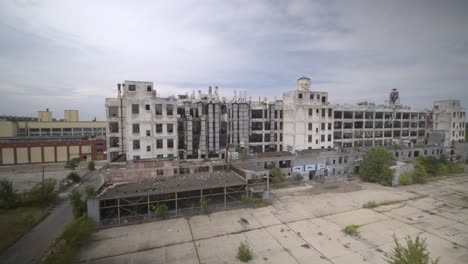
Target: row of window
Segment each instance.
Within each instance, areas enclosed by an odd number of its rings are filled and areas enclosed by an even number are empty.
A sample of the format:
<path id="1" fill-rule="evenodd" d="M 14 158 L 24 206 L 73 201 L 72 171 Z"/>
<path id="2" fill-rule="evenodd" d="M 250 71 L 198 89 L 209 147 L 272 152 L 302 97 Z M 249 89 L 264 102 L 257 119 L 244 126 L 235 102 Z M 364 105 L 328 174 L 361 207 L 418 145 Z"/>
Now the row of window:
<path id="1" fill-rule="evenodd" d="M 356 128 L 354 129 L 371 128 L 423 128 L 427 127 L 425 121 L 414 122 L 404 121 L 403 122 L 399 121 L 388 121 L 382 122 L 384 121 L 365 121 L 347 122 L 335 121 L 334 124 L 334 129 L 351 129 Z"/>
<path id="2" fill-rule="evenodd" d="M 334 111 L 334 118 L 339 119 L 361 119 L 365 117 L 365 119 L 384 119 L 382 118 L 389 119 L 416 119 L 425 120 L 426 114 L 424 113 L 412 113 L 404 112 L 406 113 L 396 112 L 398 113 L 390 112 L 367 112 L 357 111 L 359 112 L 351 111 Z"/>
<path id="3" fill-rule="evenodd" d="M 311 143 L 313 142 L 313 138 L 312 135 L 308 135 L 308 142 Z M 328 136 L 327 134 L 327 141 L 330 142 L 332 141 L 332 137 L 330 133 Z M 321 142 L 325 142 L 326 138 L 325 140 L 325 135 L 321 135 Z M 319 140 L 317 138 L 315 141 L 316 144 L 319 144 Z"/>
<path id="4" fill-rule="evenodd" d="M 29 128 L 31 129 L 22 128 L 18 129 L 18 135 L 21 136 L 78 136 L 106 136 L 105 128 L 89 128 L 84 128 Z"/>
<path id="5" fill-rule="evenodd" d="M 273 142 L 277 142 L 278 140 L 278 135 L 276 132 L 273 136 L 273 138 L 271 136 L 271 134 L 267 133 L 269 134 L 251 134 L 249 137 L 249 142 L 253 143 L 264 142 L 269 142 L 273 139 Z M 279 133 L 279 141 L 283 141 L 283 134 L 281 133 Z"/>
<path id="6" fill-rule="evenodd" d="M 261 130 L 270 130 L 271 128 L 270 122 L 268 121 L 266 122 L 252 122 L 251 125 L 252 130 L 256 131 Z M 273 122 L 274 128 L 274 130 L 278 130 L 278 122 Z M 279 122 L 279 129 L 282 130 L 283 128 L 283 122 Z"/>
<path id="7" fill-rule="evenodd" d="M 155 128 L 155 132 L 158 134 L 163 133 L 163 124 L 161 123 L 156 123 Z M 132 124 L 132 133 L 135 134 L 140 134 L 140 124 Z M 170 134 L 174 132 L 174 125 L 169 123 L 170 124 L 166 124 L 166 133 L 168 133 Z M 150 130 L 146 130 L 146 136 L 151 136 L 151 132 Z"/>
<path id="8" fill-rule="evenodd" d="M 268 115 L 268 110 L 254 109 L 252 110 L 251 111 L 251 118 L 255 118 L 260 119 L 265 118 L 265 119 L 269 118 Z M 278 112 L 279 114 L 279 118 L 283 118 L 283 110 L 273 110 L 272 113 L 275 119 L 278 118 Z M 238 111 L 237 116 L 239 119 L 239 113 Z M 270 113 L 270 117 L 271 119 L 271 115 Z"/>
<path id="9" fill-rule="evenodd" d="M 333 135 L 335 140 L 337 139 L 341 139 L 364 138 L 371 138 L 390 137 L 388 138 L 395 137 L 417 137 L 417 136 L 421 137 L 425 135 L 425 130 L 412 131 L 406 130 L 396 130 L 392 131 L 363 131 L 347 132 L 335 131 Z"/>
<path id="10" fill-rule="evenodd" d="M 166 141 L 166 148 L 169 149 L 173 149 L 174 147 L 174 139 L 165 139 L 167 140 L 161 139 L 156 139 L 156 149 L 163 149 L 164 147 L 164 141 Z M 133 150 L 140 150 L 141 146 L 140 144 L 140 140 L 133 140 Z M 146 147 L 146 151 L 149 152 L 151 151 L 151 146 L 149 145 L 147 146 Z"/>
<path id="11" fill-rule="evenodd" d="M 128 91 L 136 91 L 136 85 L 132 84 L 129 84 L 128 87 Z M 147 92 L 151 92 L 152 91 L 152 87 L 151 85 L 147 85 L 146 90 Z"/>
<path id="12" fill-rule="evenodd" d="M 321 111 L 321 116 L 324 117 L 329 116 L 327 117 L 332 117 L 333 110 L 331 109 L 333 108 L 321 108 L 321 110 L 319 110 L 318 108 L 316 109 L 315 110 L 317 117 L 320 113 Z M 308 114 L 309 116 L 313 116 L 314 109 L 313 108 L 309 108 L 308 110 Z M 328 116 L 327 114 L 328 112 Z"/>
<path id="13" fill-rule="evenodd" d="M 176 107 L 172 104 L 166 104 L 165 110 L 165 114 L 168 116 L 173 116 L 174 114 L 174 107 Z M 155 115 L 163 115 L 163 104 L 155 104 L 154 106 L 155 112 L 154 110 Z M 132 104 L 132 114 L 134 114 L 135 115 L 140 113 L 140 105 L 138 104 Z M 146 112 L 150 112 L 151 111 L 151 107 L 150 104 L 145 104 L 145 108 Z"/>
<path id="14" fill-rule="evenodd" d="M 309 99 L 311 100 L 315 100 L 315 97 L 317 101 L 320 101 L 320 98 L 322 103 L 326 103 L 326 96 L 322 96 L 321 98 L 320 94 L 309 93 L 311 94 L 309 94 Z M 298 93 L 298 99 L 302 99 L 304 98 L 304 94 L 300 93 Z"/>

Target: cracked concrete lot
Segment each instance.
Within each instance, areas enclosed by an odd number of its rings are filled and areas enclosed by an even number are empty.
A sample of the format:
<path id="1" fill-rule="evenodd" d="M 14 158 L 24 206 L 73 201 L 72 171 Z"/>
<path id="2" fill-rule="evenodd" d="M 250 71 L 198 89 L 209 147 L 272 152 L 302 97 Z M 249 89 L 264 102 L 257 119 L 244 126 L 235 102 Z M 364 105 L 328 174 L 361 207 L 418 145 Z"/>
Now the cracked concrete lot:
<path id="1" fill-rule="evenodd" d="M 240 242 L 247 241 L 253 249 L 253 259 L 248 263 L 324 263 L 345 264 L 356 263 L 378 264 L 385 263 L 385 257 L 394 246 L 393 236 L 402 241 L 405 236 L 419 236 L 425 238 L 432 258 L 440 257 L 440 263 L 460 264 L 468 262 L 468 179 L 468 174 L 448 177 L 422 185 L 416 185 L 394 188 L 359 182 L 342 182 L 338 188 L 331 188 L 323 192 L 318 191 L 316 186 L 299 187 L 275 191 L 272 206 L 256 209 L 241 209 L 196 216 L 189 219 L 181 218 L 101 230 L 96 233 L 93 242 L 80 252 L 80 261 L 90 263 L 241 263 L 236 259 L 237 249 Z M 401 201 L 371 209 L 363 209 L 361 205 L 372 200 L 377 202 L 392 201 Z M 351 224 L 360 225 L 358 237 L 344 234 L 343 229 Z M 248 223 L 239 219 L 245 218 Z"/>

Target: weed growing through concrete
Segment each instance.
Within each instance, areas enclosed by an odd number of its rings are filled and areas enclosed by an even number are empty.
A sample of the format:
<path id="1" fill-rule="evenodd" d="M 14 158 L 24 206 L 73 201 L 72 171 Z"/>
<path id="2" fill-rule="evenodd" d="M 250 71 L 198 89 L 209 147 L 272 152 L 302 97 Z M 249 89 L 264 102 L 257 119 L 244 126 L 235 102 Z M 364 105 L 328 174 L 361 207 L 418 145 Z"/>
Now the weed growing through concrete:
<path id="1" fill-rule="evenodd" d="M 241 242 L 238 248 L 238 252 L 237 257 L 240 261 L 245 262 L 247 262 L 252 259 L 252 249 L 249 244 L 245 241 L 246 242 Z"/>
<path id="2" fill-rule="evenodd" d="M 363 204 L 363 206 L 361 207 L 366 208 L 374 208 L 378 206 L 378 204 L 374 201 L 368 201 L 367 203 Z"/>
<path id="3" fill-rule="evenodd" d="M 345 227 L 344 232 L 349 235 L 353 236 L 357 236 L 359 232 L 358 233 L 358 228 L 361 226 L 357 225 L 351 224 L 353 225 L 349 225 Z"/>
<path id="4" fill-rule="evenodd" d="M 398 242 L 395 236 L 393 236 L 396 246 L 392 250 L 391 255 L 386 259 L 387 263 L 392 264 L 430 264 L 428 263 L 437 264 L 439 261 L 439 259 L 434 260 L 430 259 L 429 254 L 427 251 L 426 246 L 425 239 L 421 239 L 418 235 L 414 240 L 408 236 L 405 238 L 406 242 L 406 247 Z"/>

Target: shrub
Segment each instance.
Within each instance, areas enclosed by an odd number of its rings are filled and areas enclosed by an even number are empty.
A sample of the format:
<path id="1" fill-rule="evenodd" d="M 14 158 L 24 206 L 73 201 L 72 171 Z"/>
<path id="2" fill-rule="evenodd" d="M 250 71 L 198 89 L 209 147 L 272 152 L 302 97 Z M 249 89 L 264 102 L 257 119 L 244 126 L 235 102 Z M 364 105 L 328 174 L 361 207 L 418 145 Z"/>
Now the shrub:
<path id="1" fill-rule="evenodd" d="M 358 231 L 359 225 L 357 225 L 351 224 L 353 225 L 349 225 L 345 227 L 344 232 L 349 235 L 354 236 L 358 235 L 359 232 Z"/>
<path id="2" fill-rule="evenodd" d="M 276 167 L 271 170 L 272 179 L 271 177 L 271 179 L 273 184 L 279 183 L 283 183 L 285 179 L 284 174 L 279 168 Z"/>
<path id="3" fill-rule="evenodd" d="M 241 242 L 238 248 L 237 258 L 241 261 L 243 262 L 247 262 L 252 259 L 252 250 L 250 246 L 247 242 Z"/>
<path id="4" fill-rule="evenodd" d="M 80 182 L 81 178 L 76 172 L 71 172 L 67 175 L 67 179 L 72 181 L 76 183 Z"/>
<path id="5" fill-rule="evenodd" d="M 75 170 L 78 165 L 79 165 L 80 161 L 80 159 L 78 158 L 74 158 L 66 162 L 65 168 L 72 169 L 70 170 Z"/>
<path id="6" fill-rule="evenodd" d="M 95 169 L 95 162 L 91 160 L 91 161 L 88 162 L 88 166 L 87 167 L 90 171 L 94 171 Z"/>
<path id="7" fill-rule="evenodd" d="M 392 159 L 391 155 L 386 149 L 382 148 L 373 148 L 365 155 L 359 171 L 359 175 L 362 180 L 370 182 L 375 182 L 387 185 L 391 185 L 393 178 L 393 171 L 389 168 L 389 163 Z"/>
<path id="8" fill-rule="evenodd" d="M 392 264 L 429 264 L 430 262 L 434 264 L 439 262 L 439 259 L 433 260 L 429 258 L 429 254 L 426 249 L 425 239 L 420 239 L 418 235 L 414 241 L 409 237 L 409 236 L 405 238 L 406 242 L 406 247 L 398 242 L 398 241 L 394 235 L 394 239 L 396 246 L 392 250 L 389 257 L 386 258 L 387 263 Z"/>
<path id="9" fill-rule="evenodd" d="M 92 196 L 94 192 L 94 188 L 93 187 L 88 185 L 84 189 L 84 198 L 82 193 L 76 189 L 73 190 L 69 195 L 70 203 L 72 207 L 72 211 L 75 218 L 81 217 L 81 216 L 86 214 L 87 212 L 87 200 Z"/>
<path id="10" fill-rule="evenodd" d="M 294 177 L 294 180 L 297 181 L 301 181 L 305 178 L 300 174 L 296 174 Z"/>
<path id="11" fill-rule="evenodd" d="M 240 147 L 236 148 L 236 152 L 238 152 L 239 158 L 239 159 L 243 161 L 248 159 L 248 150 L 247 148 Z"/>
<path id="12" fill-rule="evenodd" d="M 242 195 L 241 197 L 241 201 L 246 205 L 248 206 L 252 206 L 253 208 L 257 208 L 267 206 L 268 204 L 262 198 L 254 197 L 251 198 L 246 195 Z"/>
<path id="13" fill-rule="evenodd" d="M 93 231 L 95 227 L 94 222 L 90 218 L 84 215 L 74 220 L 65 228 L 64 234 L 63 232 L 62 238 L 66 241 L 67 245 L 73 248 L 79 248 L 85 245 L 91 241 Z"/>
<path id="14" fill-rule="evenodd" d="M 412 181 L 410 173 L 403 173 L 399 175 L 399 179 L 400 185 L 409 185 L 413 182 Z"/>
<path id="15" fill-rule="evenodd" d="M 157 204 L 152 206 L 153 211 L 157 216 L 162 217 L 166 216 L 168 212 L 168 206 L 164 203 L 160 203 L 162 204 Z"/>
<path id="16" fill-rule="evenodd" d="M 415 163 L 415 169 L 412 174 L 412 179 L 414 183 L 425 183 L 428 177 L 428 175 L 426 169 L 421 163 L 420 161 L 416 160 Z"/>
<path id="17" fill-rule="evenodd" d="M 12 209 L 17 207 L 20 202 L 20 197 L 16 190 L 14 188 L 12 182 L 6 179 L 1 179 L 0 182 L 0 208 L 7 209 Z"/>
<path id="18" fill-rule="evenodd" d="M 58 194 L 55 188 L 58 182 L 54 179 L 45 179 L 44 182 L 44 195 L 43 192 L 43 187 L 42 182 L 38 183 L 28 192 L 24 194 L 24 202 L 27 204 L 38 205 L 45 204 L 49 204 L 55 200 L 57 198 Z"/>
<path id="19" fill-rule="evenodd" d="M 363 208 L 374 208 L 378 206 L 378 204 L 374 201 L 368 201 L 367 203 L 363 204 Z"/>

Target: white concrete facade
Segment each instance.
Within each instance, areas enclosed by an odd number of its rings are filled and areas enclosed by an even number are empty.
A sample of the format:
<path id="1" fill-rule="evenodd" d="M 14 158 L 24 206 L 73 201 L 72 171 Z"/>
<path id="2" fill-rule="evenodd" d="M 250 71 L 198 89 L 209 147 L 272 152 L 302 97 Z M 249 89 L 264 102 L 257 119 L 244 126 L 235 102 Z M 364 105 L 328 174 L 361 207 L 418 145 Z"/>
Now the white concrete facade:
<path id="1" fill-rule="evenodd" d="M 463 142 L 465 139 L 465 129 L 466 125 L 465 121 L 466 115 L 466 111 L 460 105 L 460 100 L 442 100 L 434 102 L 433 115 L 433 120 L 434 124 L 433 129 L 436 131 L 442 131 L 445 135 L 444 147 L 451 147 L 454 142 Z"/>
<path id="2" fill-rule="evenodd" d="M 294 151 L 312 149 L 325 149 L 333 147 L 333 109 L 328 100 L 328 93 L 324 92 L 310 91 L 310 79 L 306 77 L 300 77 L 297 82 L 297 90 L 283 93 L 283 141 L 284 149 L 288 151 Z"/>
<path id="3" fill-rule="evenodd" d="M 177 132 L 176 99 L 172 97 L 166 98 L 160 98 L 153 88 L 153 82 L 148 82 L 126 81 L 121 87 L 121 93 L 117 99 L 111 98 L 106 100 L 106 105 L 108 114 L 109 152 L 117 151 L 121 154 L 126 153 L 126 160 L 152 159 L 159 158 L 173 158 L 177 156 Z M 108 108 L 117 107 L 118 117 L 109 113 L 116 110 Z M 116 121 L 119 129 L 111 131 L 112 122 L 115 126 Z M 119 145 L 116 147 L 113 141 L 115 137 L 119 138 Z M 116 155 L 109 155 L 110 158 Z"/>

